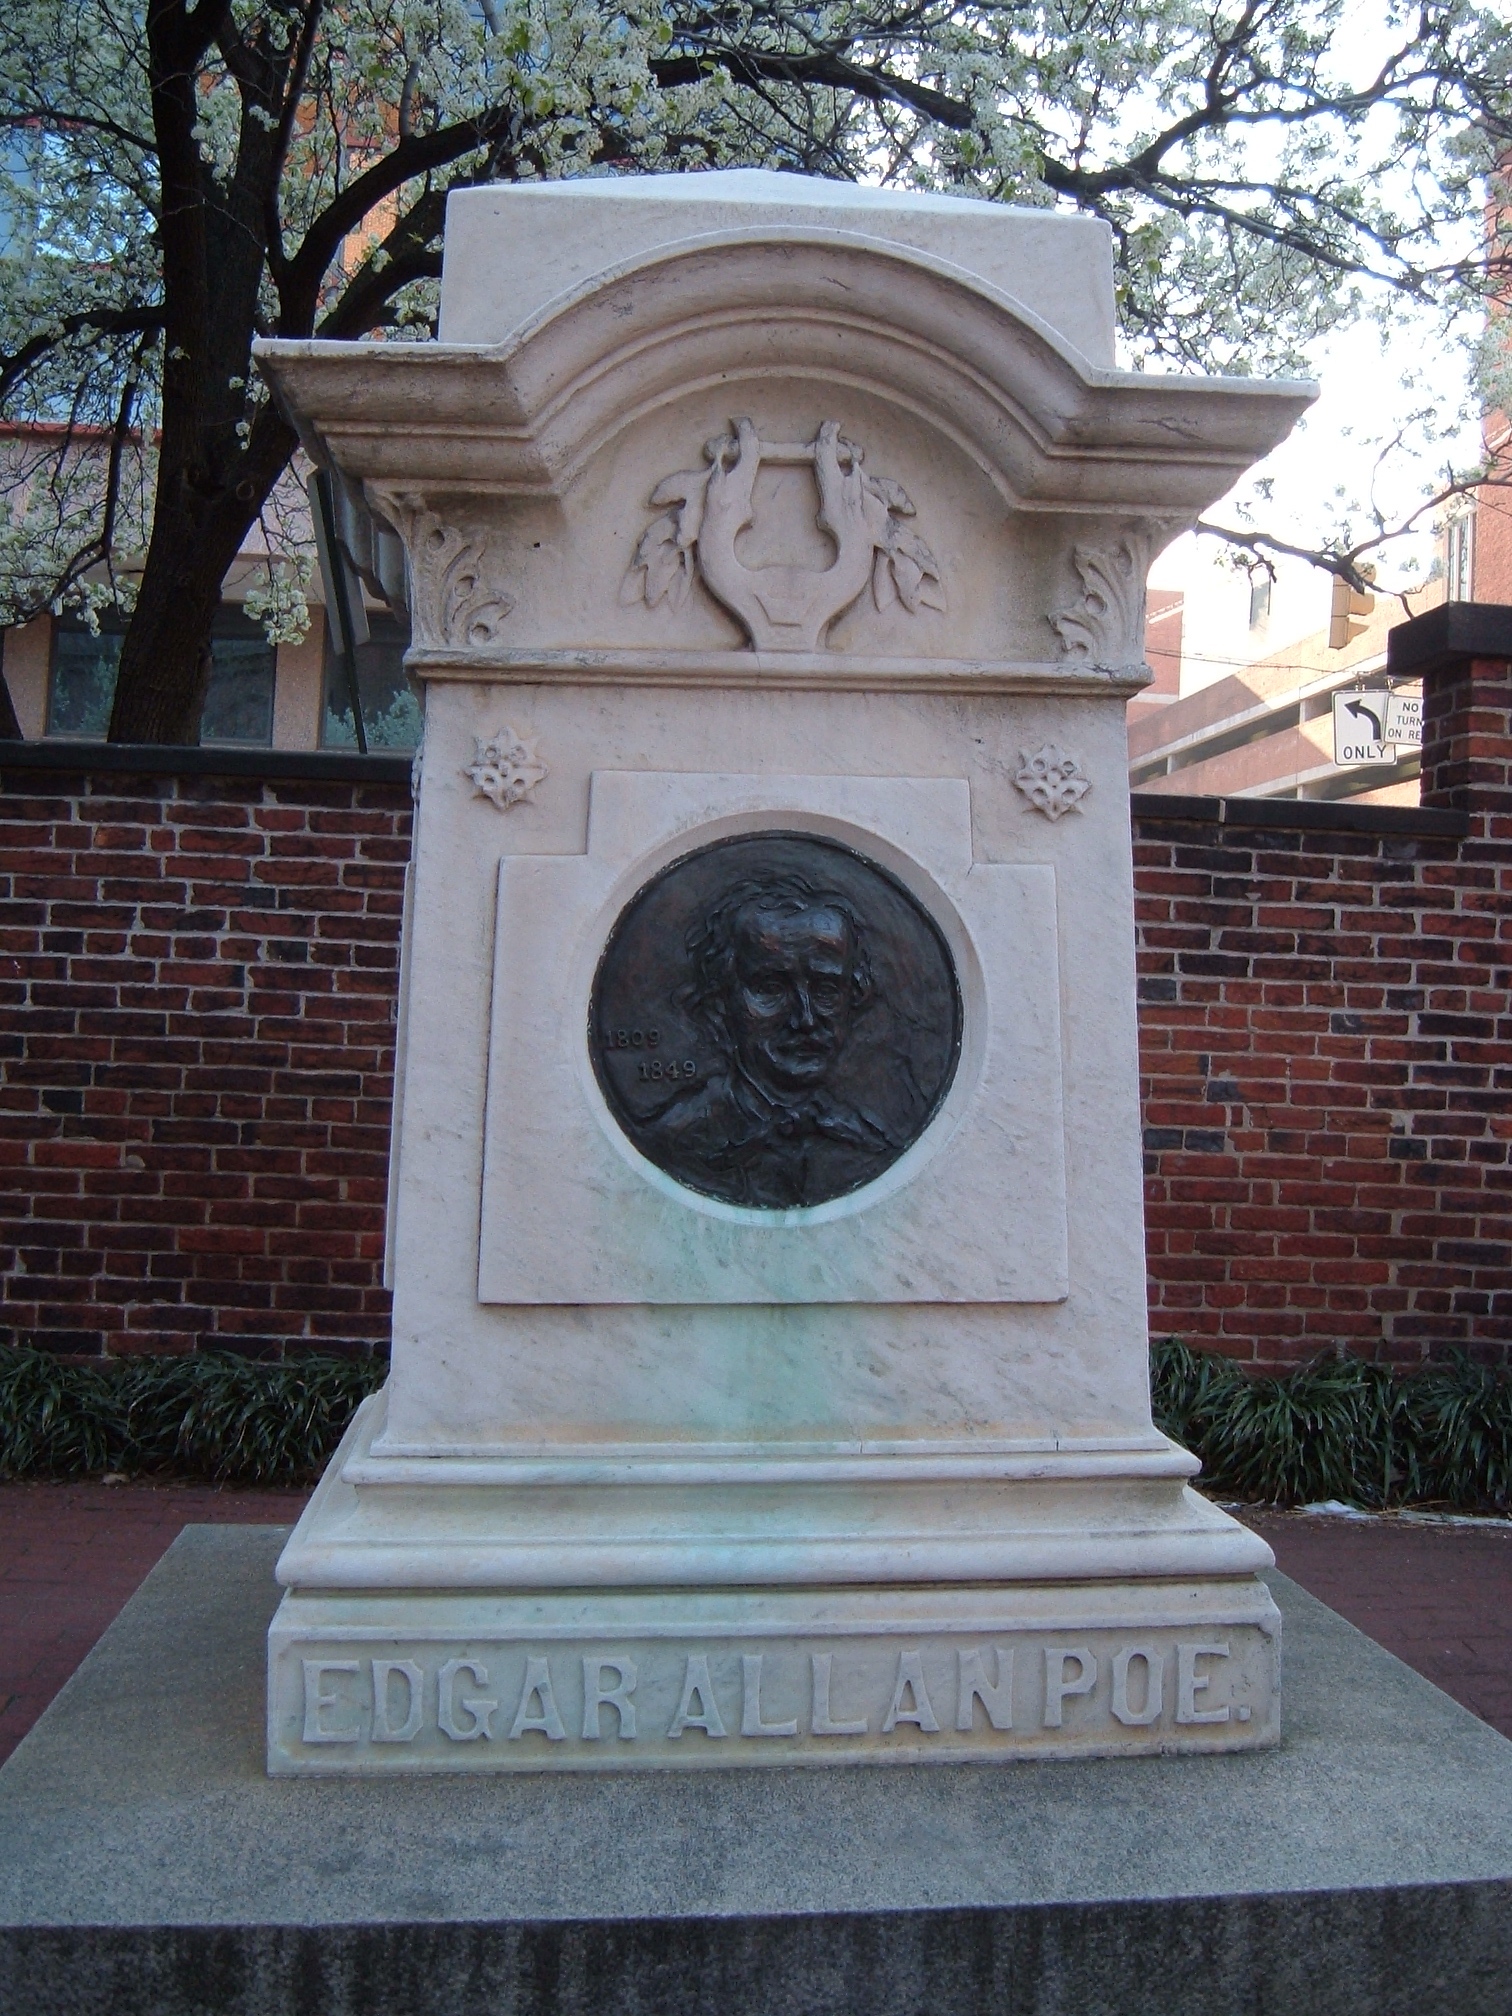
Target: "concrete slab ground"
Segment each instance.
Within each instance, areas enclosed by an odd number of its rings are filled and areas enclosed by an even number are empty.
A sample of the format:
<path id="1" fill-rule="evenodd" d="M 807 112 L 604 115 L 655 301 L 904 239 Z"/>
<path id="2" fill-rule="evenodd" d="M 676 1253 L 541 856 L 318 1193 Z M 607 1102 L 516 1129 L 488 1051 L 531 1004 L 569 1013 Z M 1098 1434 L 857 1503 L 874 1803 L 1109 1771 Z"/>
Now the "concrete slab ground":
<path id="1" fill-rule="evenodd" d="M 1505 2012 L 1512 1969 L 1512 1746 L 1285 1579 L 1274 1584 L 1286 1621 L 1285 1741 L 1279 1751 L 1227 1757 L 922 1769 L 272 1783 L 262 1774 L 262 1635 L 272 1608 L 275 1529 L 189 1528 L 0 1774 L 0 2007 L 38 2016 L 293 2016 L 547 2016 L 893 2016 L 995 2011 L 1084 2016 L 1382 2016 Z"/>

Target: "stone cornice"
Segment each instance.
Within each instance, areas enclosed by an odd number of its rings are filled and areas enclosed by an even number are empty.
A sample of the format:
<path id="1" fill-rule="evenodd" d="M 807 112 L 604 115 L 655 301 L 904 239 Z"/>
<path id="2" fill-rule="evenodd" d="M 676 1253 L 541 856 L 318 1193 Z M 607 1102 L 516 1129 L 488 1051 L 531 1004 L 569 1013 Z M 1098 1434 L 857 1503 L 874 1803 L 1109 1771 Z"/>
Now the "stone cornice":
<path id="1" fill-rule="evenodd" d="M 1111 670 L 1072 660 L 1015 661 L 990 659 L 888 658 L 835 651 L 766 653 L 749 650 L 657 650 L 623 647 L 516 650 L 472 650 L 416 646 L 406 657 L 406 668 L 422 680 L 513 685 L 562 684 L 880 691 L 938 691 L 1105 696 L 1133 694 L 1149 683 L 1152 673 L 1143 665 Z"/>
<path id="2" fill-rule="evenodd" d="M 314 455 L 369 483 L 496 496 L 555 494 L 625 425 L 706 383 L 727 388 L 789 376 L 868 393 L 909 412 L 966 453 L 1015 509 L 1133 511 L 1194 517 L 1287 433 L 1316 393 L 1306 382 L 1170 377 L 1095 368 L 1026 307 L 948 264 L 849 232 L 788 230 L 686 240 L 612 272 L 550 305 L 506 345 L 261 342 L 256 359 Z"/>

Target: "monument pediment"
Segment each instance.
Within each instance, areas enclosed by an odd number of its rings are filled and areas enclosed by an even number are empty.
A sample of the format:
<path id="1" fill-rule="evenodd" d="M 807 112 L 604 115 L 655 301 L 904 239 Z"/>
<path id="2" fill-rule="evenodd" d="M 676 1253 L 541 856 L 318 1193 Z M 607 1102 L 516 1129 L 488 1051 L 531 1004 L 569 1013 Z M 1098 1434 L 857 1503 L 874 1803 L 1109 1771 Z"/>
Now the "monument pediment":
<path id="1" fill-rule="evenodd" d="M 262 343 L 257 354 L 315 455 L 379 485 L 557 495 L 618 432 L 716 382 L 729 403 L 742 383 L 793 380 L 874 396 L 917 417 L 982 471 L 1010 509 L 1157 512 L 1194 518 L 1290 429 L 1317 391 L 1308 382 L 1182 377 L 1099 367 L 1022 302 L 945 261 L 855 232 L 811 227 L 692 238 L 638 257 L 549 302 L 520 330 L 499 345 Z"/>
<path id="2" fill-rule="evenodd" d="M 414 657 L 499 681 L 557 677 L 711 685 L 749 677 L 753 651 L 773 683 L 803 685 L 838 675 L 905 688 L 1055 689 L 1065 683 L 1143 682 L 1143 582 L 1150 559 L 1289 428 L 1312 394 L 1309 385 L 1176 378 L 1117 371 L 1088 360 L 1062 330 L 988 282 L 915 248 L 814 226 L 694 237 L 650 249 L 545 303 L 494 345 L 276 343 L 258 355 L 316 459 L 335 461 L 408 543 L 414 576 Z M 828 523 L 829 546 L 754 562 L 744 549 L 784 517 L 793 531 Z M 841 462 L 827 503 L 815 488 L 815 443 L 833 437 Z M 763 494 L 783 468 L 809 481 L 804 498 Z M 644 543 L 671 505 L 678 519 L 658 551 Z M 728 508 L 744 477 L 755 533 Z"/>

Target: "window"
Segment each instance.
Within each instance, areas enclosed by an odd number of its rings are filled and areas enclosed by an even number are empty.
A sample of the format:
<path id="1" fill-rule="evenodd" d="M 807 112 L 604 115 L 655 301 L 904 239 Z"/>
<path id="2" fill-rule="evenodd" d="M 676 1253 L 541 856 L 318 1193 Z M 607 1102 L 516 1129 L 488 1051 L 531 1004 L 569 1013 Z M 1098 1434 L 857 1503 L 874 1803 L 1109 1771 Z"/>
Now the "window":
<path id="1" fill-rule="evenodd" d="M 419 741 L 422 719 L 420 702 L 402 667 L 410 639 L 409 627 L 390 613 L 368 611 L 370 641 L 356 649 L 358 691 L 369 749 L 412 749 Z M 325 628 L 324 699 L 321 742 L 326 748 L 357 748 L 347 670 L 333 646 L 332 625 Z"/>
<path id="2" fill-rule="evenodd" d="M 214 622 L 209 684 L 201 722 L 201 745 L 269 747 L 272 739 L 276 651 L 260 628 L 235 609 L 221 609 Z M 54 623 L 46 734 L 50 737 L 103 740 L 107 734 L 125 625 L 103 623 L 97 636 L 76 620 L 61 619 Z"/>
<path id="3" fill-rule="evenodd" d="M 1269 574 L 1262 572 L 1252 576 L 1250 584 L 1249 625 L 1250 629 L 1257 629 L 1266 623 L 1270 617 L 1273 583 Z"/>
<path id="4" fill-rule="evenodd" d="M 219 635 L 212 638 L 212 668 L 201 722 L 200 743 L 271 746 L 275 676 L 275 651 L 259 627 L 254 635 Z"/>
<path id="5" fill-rule="evenodd" d="M 1475 512 L 1471 508 L 1450 521 L 1446 534 L 1446 576 L 1447 598 L 1452 601 L 1468 601 L 1473 599 L 1473 567 Z"/>
<path id="6" fill-rule="evenodd" d="M 52 663 L 46 731 L 48 736 L 103 739 L 107 732 L 121 644 L 121 632 L 102 629 L 97 636 L 59 622 L 54 625 Z"/>

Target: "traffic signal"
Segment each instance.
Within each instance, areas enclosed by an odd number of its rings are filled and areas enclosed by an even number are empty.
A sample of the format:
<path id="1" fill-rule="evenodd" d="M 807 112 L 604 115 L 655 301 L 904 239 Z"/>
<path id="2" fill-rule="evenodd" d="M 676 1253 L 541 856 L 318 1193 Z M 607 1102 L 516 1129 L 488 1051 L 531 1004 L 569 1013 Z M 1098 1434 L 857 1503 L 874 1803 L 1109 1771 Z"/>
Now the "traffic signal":
<path id="1" fill-rule="evenodd" d="M 1374 596 L 1353 590 L 1343 578 L 1336 576 L 1333 581 L 1328 643 L 1331 650 L 1343 649 L 1353 638 L 1363 633 L 1366 626 L 1364 620 L 1373 611 Z M 1369 578 L 1368 570 L 1360 570 Z"/>

